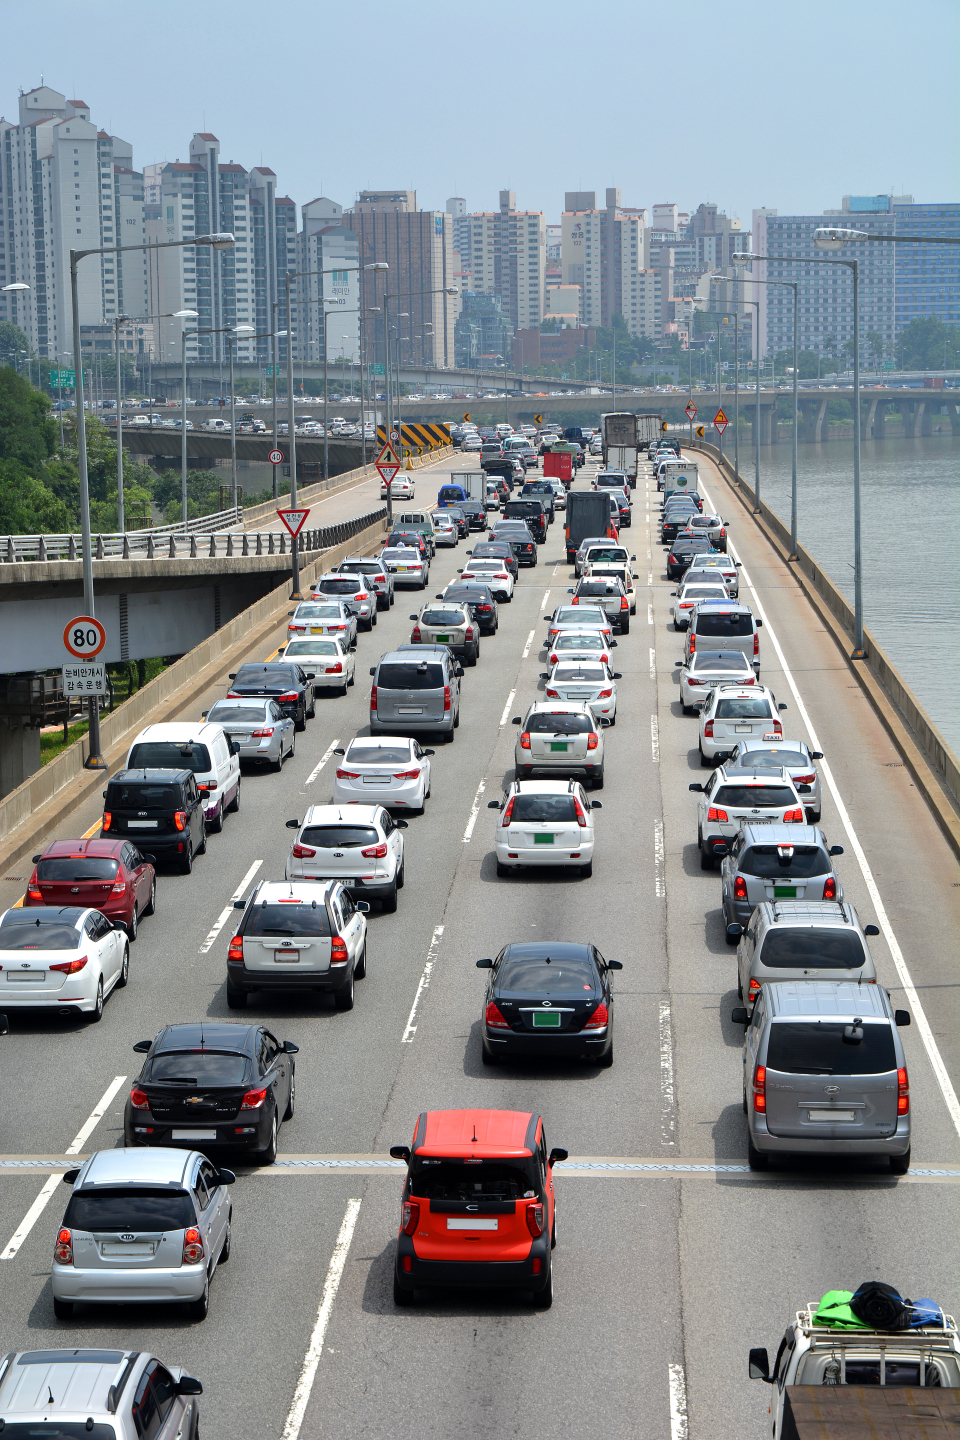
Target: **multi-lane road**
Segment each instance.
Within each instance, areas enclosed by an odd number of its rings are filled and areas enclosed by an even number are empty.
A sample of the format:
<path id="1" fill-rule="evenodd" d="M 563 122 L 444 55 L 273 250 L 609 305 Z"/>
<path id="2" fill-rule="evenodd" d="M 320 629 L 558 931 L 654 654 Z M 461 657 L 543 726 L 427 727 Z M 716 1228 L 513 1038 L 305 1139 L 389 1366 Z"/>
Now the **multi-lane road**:
<path id="1" fill-rule="evenodd" d="M 258 878 L 280 877 L 291 836 L 282 822 L 331 796 L 332 752 L 367 724 L 367 669 L 384 649 L 407 639 L 420 592 L 405 592 L 359 645 L 356 686 L 345 699 L 324 699 L 282 775 L 244 776 L 241 807 L 187 877 L 161 874 L 156 917 L 142 924 L 127 988 L 109 999 L 101 1025 L 17 1016 L 0 1045 L 5 1096 L 0 1174 L 0 1287 L 3 1349 L 96 1344 L 150 1347 L 203 1378 L 203 1440 L 336 1437 L 641 1437 L 645 1440 L 742 1440 L 769 1435 L 766 1387 L 747 1381 L 747 1347 L 776 1344 L 792 1311 L 827 1290 L 878 1277 L 956 1307 L 960 1194 L 960 1035 L 956 959 L 958 867 L 884 731 L 801 593 L 703 456 L 704 489 L 728 519 L 742 569 L 741 596 L 763 613 L 762 676 L 786 705 L 785 730 L 825 751 L 823 828 L 846 851 L 840 863 L 846 895 L 883 934 L 872 945 L 882 980 L 915 1018 L 905 1037 L 914 1121 L 913 1171 L 897 1180 L 881 1165 L 795 1163 L 749 1173 L 741 1098 L 741 1030 L 729 1018 L 736 996 L 734 952 L 724 942 L 717 875 L 700 872 L 696 846 L 697 722 L 681 715 L 674 662 L 680 655 L 656 528 L 657 493 L 642 474 L 626 539 L 636 557 L 638 616 L 618 647 L 619 725 L 607 734 L 606 778 L 593 877 L 496 878 L 488 802 L 513 772 L 514 717 L 542 688 L 544 615 L 566 596 L 572 573 L 562 557 L 562 515 L 501 616 L 500 631 L 462 681 L 462 722 L 454 745 L 438 748 L 427 812 L 406 831 L 406 884 L 397 914 L 370 916 L 367 975 L 348 1014 L 309 999 L 258 997 L 247 1013 L 300 1045 L 296 1118 L 281 1129 L 278 1165 L 241 1173 L 235 1188 L 232 1262 L 215 1276 L 208 1320 L 192 1324 L 176 1309 L 79 1310 L 66 1325 L 54 1321 L 49 1277 L 52 1244 L 68 1191 L 54 1178 L 66 1155 L 122 1144 L 122 1100 L 139 1064 L 130 1047 L 167 1021 L 226 1016 L 225 977 L 231 899 Z M 549 1144 L 568 1147 L 572 1161 L 559 1169 L 554 1308 L 538 1314 L 522 1299 L 445 1293 L 396 1312 L 390 1282 L 402 1174 L 386 1157 L 423 1109 L 477 1105 L 540 1111 Z M 513 939 L 588 938 L 625 967 L 618 980 L 614 1068 L 480 1066 L 478 1027 L 482 980 L 473 963 Z M 465 561 L 465 544 L 436 556 L 428 595 L 436 593 Z M 361 513 L 377 495 L 367 482 L 324 503 Z M 92 803 L 63 818 L 63 836 L 86 832 L 99 818 Z M 0 879 L 0 905 L 14 903 L 29 872 Z M 436 497 L 437 471 L 417 474 L 417 505 Z M 224 691 L 213 685 L 196 714 Z"/>

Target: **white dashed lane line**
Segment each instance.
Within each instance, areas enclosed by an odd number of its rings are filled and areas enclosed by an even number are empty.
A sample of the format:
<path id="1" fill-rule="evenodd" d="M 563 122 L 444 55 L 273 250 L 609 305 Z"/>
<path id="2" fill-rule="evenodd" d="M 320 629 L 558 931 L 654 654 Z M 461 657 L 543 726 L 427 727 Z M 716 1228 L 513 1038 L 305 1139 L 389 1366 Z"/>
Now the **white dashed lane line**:
<path id="1" fill-rule="evenodd" d="M 230 898 L 230 903 L 223 909 L 199 950 L 198 954 L 205 954 L 209 952 L 234 909 L 234 902 L 244 897 L 244 892 L 263 863 L 263 860 L 257 860 L 249 868 L 237 889 Z"/>
<path id="2" fill-rule="evenodd" d="M 437 949 L 444 932 L 444 925 L 438 925 L 434 929 L 424 969 L 420 979 L 415 997 L 401 1041 L 404 1044 L 412 1043 L 416 1033 L 418 1015 L 423 996 L 429 986 L 436 960 Z"/>

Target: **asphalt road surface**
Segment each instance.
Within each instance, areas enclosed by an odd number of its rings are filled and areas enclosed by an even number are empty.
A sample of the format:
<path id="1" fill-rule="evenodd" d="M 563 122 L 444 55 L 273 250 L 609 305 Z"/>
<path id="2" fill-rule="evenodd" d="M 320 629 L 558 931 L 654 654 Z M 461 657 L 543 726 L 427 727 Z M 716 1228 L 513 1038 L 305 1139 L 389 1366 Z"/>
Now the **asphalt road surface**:
<path id="1" fill-rule="evenodd" d="M 826 756 L 822 826 L 846 851 L 839 864 L 847 897 L 884 933 L 871 943 L 881 980 L 915 1016 L 905 1038 L 914 1122 L 913 1171 L 895 1180 L 882 1164 L 788 1163 L 751 1175 L 741 1106 L 742 1032 L 729 1018 L 736 1001 L 735 951 L 724 944 L 717 873 L 701 873 L 696 848 L 697 724 L 680 713 L 668 584 L 656 530 L 657 494 L 642 472 L 626 540 L 636 557 L 638 613 L 618 647 L 619 725 L 606 733 L 606 778 L 592 879 L 548 872 L 498 881 L 487 804 L 513 772 L 514 716 L 542 689 L 544 618 L 572 584 L 557 522 L 464 682 L 457 743 L 437 749 L 427 812 L 406 831 L 406 883 L 396 915 L 370 915 L 367 973 L 349 1014 L 307 997 L 255 998 L 246 1013 L 299 1044 L 296 1118 L 282 1128 L 277 1166 L 241 1172 L 235 1188 L 232 1261 L 213 1279 L 209 1319 L 195 1324 L 176 1308 L 82 1308 L 64 1325 L 54 1321 L 49 1278 L 53 1241 L 68 1193 L 57 1181 L 67 1154 L 121 1145 L 123 1098 L 140 1065 L 130 1047 L 168 1021 L 228 1016 L 224 979 L 233 897 L 259 878 L 280 878 L 291 837 L 283 822 L 331 796 L 331 747 L 365 731 L 369 664 L 405 639 L 422 594 L 403 591 L 372 633 L 360 636 L 356 685 L 344 699 L 323 699 L 281 775 L 245 774 L 241 804 L 188 877 L 161 872 L 157 908 L 132 949 L 130 985 L 109 999 L 102 1024 L 17 1015 L 1 1044 L 4 1101 L 0 1196 L 2 1349 L 92 1345 L 149 1347 L 201 1377 L 203 1440 L 509 1436 L 739 1440 L 769 1435 L 768 1390 L 746 1379 L 749 1345 L 775 1347 L 792 1312 L 828 1289 L 879 1277 L 956 1309 L 960 1146 L 954 1088 L 960 1066 L 955 957 L 957 866 L 879 722 L 800 592 L 702 456 L 705 492 L 717 497 L 744 568 L 741 596 L 762 606 L 761 675 L 787 705 L 784 734 L 817 741 Z M 475 1105 L 542 1112 L 548 1144 L 568 1147 L 572 1161 L 559 1169 L 554 1308 L 538 1314 L 521 1298 L 442 1293 L 396 1312 L 390 1288 L 402 1173 L 386 1152 L 408 1138 L 420 1110 Z M 481 1069 L 478 1030 L 483 979 L 473 964 L 512 939 L 589 939 L 619 961 L 614 1068 L 521 1064 Z M 465 561 L 466 544 L 437 554 L 427 595 L 433 596 Z M 97 824 L 92 803 L 63 818 L 64 838 Z M 15 903 L 30 869 L 0 879 L 0 905 Z M 417 472 L 417 506 L 436 497 L 437 471 Z M 356 514 L 378 498 L 374 481 L 349 493 Z M 218 685 L 196 707 L 196 716 L 224 691 Z"/>

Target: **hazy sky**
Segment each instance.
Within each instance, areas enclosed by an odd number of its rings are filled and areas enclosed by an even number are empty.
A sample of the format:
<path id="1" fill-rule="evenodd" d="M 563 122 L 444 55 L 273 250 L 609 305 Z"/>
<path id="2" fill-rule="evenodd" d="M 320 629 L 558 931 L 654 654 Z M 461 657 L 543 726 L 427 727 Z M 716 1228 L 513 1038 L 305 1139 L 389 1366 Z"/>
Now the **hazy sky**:
<path id="1" fill-rule="evenodd" d="M 918 201 L 958 199 L 957 59 L 960 24 L 959 0 L 749 0 L 667 3 L 662 0 L 481 0 L 468 6 L 429 0 L 368 0 L 363 4 L 300 3 L 296 0 L 216 0 L 211 4 L 130 0 L 0 0 L 0 115 L 16 120 L 18 91 L 44 82 L 88 103 L 95 123 L 133 143 L 135 165 L 186 158 L 194 131 L 212 130 L 221 140 L 221 160 L 272 166 L 281 188 L 300 204 L 322 193 L 348 206 L 362 188 L 415 188 L 421 208 L 443 208 L 448 196 L 462 195 L 470 210 L 495 209 L 500 188 L 515 189 L 519 206 L 559 219 L 565 190 L 620 186 L 626 206 L 674 201 L 687 210 L 708 199 L 749 227 L 752 207 L 771 206 L 783 213 L 813 213 L 840 205 L 842 194 L 912 193 Z"/>

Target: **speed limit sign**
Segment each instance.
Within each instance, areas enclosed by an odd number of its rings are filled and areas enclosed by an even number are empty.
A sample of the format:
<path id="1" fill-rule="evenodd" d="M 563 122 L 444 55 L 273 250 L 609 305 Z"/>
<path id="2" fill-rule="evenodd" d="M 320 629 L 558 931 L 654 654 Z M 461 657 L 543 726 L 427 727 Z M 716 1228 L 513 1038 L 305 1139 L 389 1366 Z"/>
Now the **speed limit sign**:
<path id="1" fill-rule="evenodd" d="M 275 449 L 269 452 L 268 460 L 274 466 L 282 463 L 284 459 L 283 452 Z"/>
<path id="2" fill-rule="evenodd" d="M 102 651 L 106 642 L 106 633 L 102 624 L 94 617 L 80 616 L 71 620 L 66 626 L 63 633 L 64 644 L 69 653 L 81 660 L 93 658 Z"/>

